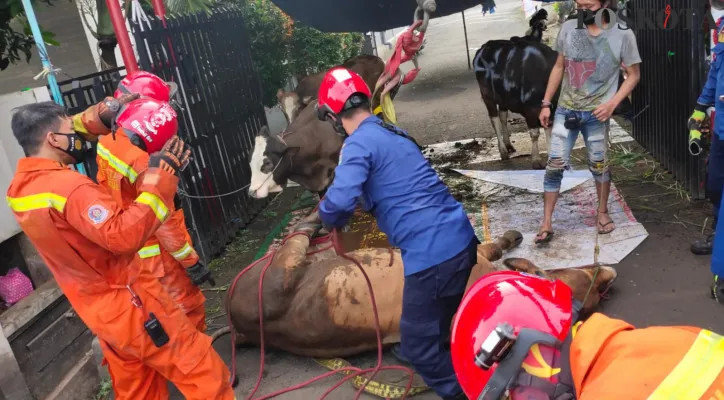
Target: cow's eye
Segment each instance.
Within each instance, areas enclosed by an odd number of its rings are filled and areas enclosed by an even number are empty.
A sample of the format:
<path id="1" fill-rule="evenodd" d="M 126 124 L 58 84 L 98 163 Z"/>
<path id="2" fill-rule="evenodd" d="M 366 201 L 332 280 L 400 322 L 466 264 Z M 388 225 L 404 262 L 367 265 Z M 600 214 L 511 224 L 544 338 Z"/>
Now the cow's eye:
<path id="1" fill-rule="evenodd" d="M 268 174 L 272 172 L 274 168 L 274 164 L 272 162 L 269 158 L 265 157 L 262 164 L 261 168 L 261 172 L 265 174 Z"/>

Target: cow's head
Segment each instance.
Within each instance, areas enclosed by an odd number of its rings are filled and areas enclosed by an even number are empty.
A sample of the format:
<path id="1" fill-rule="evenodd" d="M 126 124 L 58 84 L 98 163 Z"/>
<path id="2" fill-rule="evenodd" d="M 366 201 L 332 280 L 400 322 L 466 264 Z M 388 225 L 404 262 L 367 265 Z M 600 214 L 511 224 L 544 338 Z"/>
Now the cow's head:
<path id="1" fill-rule="evenodd" d="M 279 106 L 285 117 L 289 125 L 296 119 L 299 114 L 313 99 L 311 96 L 305 96 L 304 98 L 300 98 L 296 92 L 285 92 L 281 89 L 278 89 L 277 96 Z"/>
<path id="2" fill-rule="evenodd" d="M 580 301 L 584 301 L 583 308 L 581 314 L 583 316 L 590 314 L 599 305 L 602 295 L 610 288 L 617 276 L 617 272 L 614 268 L 607 266 L 603 266 L 597 267 L 593 265 L 581 267 L 550 270 L 543 270 L 539 268 L 529 260 L 521 258 L 509 258 L 504 260 L 505 266 L 512 270 L 523 272 L 553 279 L 559 279 L 565 283 L 571 288 L 574 298 Z"/>
<path id="3" fill-rule="evenodd" d="M 265 126 L 255 138 L 255 145 L 250 163 L 252 177 L 249 192 L 250 196 L 256 198 L 265 198 L 270 193 L 282 191 L 288 180 L 292 180 L 312 192 L 321 192 L 331 184 L 338 161 L 343 138 L 335 132 L 330 123 L 317 120 L 316 107 L 312 104 L 303 109 L 286 130 L 278 135 L 271 135 Z"/>

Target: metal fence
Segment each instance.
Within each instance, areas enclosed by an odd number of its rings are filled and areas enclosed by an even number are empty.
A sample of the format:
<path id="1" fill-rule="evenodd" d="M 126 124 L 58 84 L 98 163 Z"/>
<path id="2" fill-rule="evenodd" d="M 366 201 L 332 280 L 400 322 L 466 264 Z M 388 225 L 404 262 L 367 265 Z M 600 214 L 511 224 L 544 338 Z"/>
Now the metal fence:
<path id="1" fill-rule="evenodd" d="M 706 77 L 706 50 L 709 45 L 708 31 L 704 29 L 706 0 L 680 0 L 670 4 L 680 17 L 678 23 L 665 29 L 641 24 L 635 24 L 635 33 L 641 58 L 641 80 L 633 92 L 632 101 L 637 114 L 632 121 L 634 138 L 642 145 L 696 198 L 705 198 L 705 156 L 692 157 L 688 151 L 688 133 L 686 122 L 692 111 Z M 644 13 L 653 14 L 653 18 L 664 9 L 661 0 L 634 0 L 629 2 L 635 20 Z"/>
<path id="2" fill-rule="evenodd" d="M 261 82 L 253 65 L 243 16 L 239 8 L 229 7 L 205 14 L 166 17 L 167 27 L 157 18 L 149 16 L 147 22 L 131 22 L 141 68 L 178 84 L 184 110 L 180 116 L 180 135 L 193 149 L 193 160 L 182 176 L 183 201 L 187 224 L 200 256 L 207 262 L 216 254 L 247 224 L 262 210 L 268 201 L 251 199 L 245 187 L 250 183 L 249 161 L 253 147 L 255 135 L 267 121 L 261 99 Z"/>

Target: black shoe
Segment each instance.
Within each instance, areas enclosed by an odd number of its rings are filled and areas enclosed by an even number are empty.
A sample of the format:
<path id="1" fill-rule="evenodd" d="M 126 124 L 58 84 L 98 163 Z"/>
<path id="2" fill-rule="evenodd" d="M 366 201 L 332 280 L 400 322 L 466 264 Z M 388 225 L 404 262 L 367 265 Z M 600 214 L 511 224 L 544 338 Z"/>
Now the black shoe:
<path id="1" fill-rule="evenodd" d="M 705 240 L 698 240 L 691 245 L 691 252 L 697 255 L 708 255 L 712 254 L 714 234 L 710 234 Z"/>
<path id="2" fill-rule="evenodd" d="M 724 279 L 722 280 L 718 279 L 718 276 L 715 275 L 710 291 L 711 297 L 721 304 L 724 304 Z"/>

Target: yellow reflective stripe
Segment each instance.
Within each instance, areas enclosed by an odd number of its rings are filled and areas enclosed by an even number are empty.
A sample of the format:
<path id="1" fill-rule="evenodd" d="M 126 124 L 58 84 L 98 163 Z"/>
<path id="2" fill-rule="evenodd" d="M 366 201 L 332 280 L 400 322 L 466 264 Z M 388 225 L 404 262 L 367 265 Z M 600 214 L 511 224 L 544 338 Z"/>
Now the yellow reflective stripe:
<path id="1" fill-rule="evenodd" d="M 112 154 L 109 150 L 105 148 L 102 144 L 98 143 L 96 151 L 98 156 L 104 160 L 108 162 L 111 167 L 120 173 L 125 177 L 129 179 L 132 184 L 137 180 L 138 176 L 137 172 L 130 166 Z"/>
<path id="2" fill-rule="evenodd" d="M 37 194 L 16 198 L 6 196 L 7 203 L 10 209 L 16 212 L 24 212 L 41 209 L 53 208 L 62 213 L 64 209 L 67 199 L 54 193 L 41 193 Z"/>
<path id="3" fill-rule="evenodd" d="M 139 256 L 143 259 L 161 255 L 159 244 L 155 245 L 148 246 L 141 248 L 138 252 Z"/>
<path id="4" fill-rule="evenodd" d="M 165 221 L 169 214 L 169 210 L 161 200 L 160 198 L 153 194 L 146 192 L 142 192 L 136 199 L 135 201 L 140 203 L 145 204 L 151 207 L 157 218 L 162 221 Z"/>
<path id="5" fill-rule="evenodd" d="M 724 367 L 724 337 L 707 330 L 702 330 L 689 350 L 679 363 L 648 398 L 648 400 L 681 399 L 698 399 L 706 392 Z"/>
<path id="6" fill-rule="evenodd" d="M 193 250 L 189 242 L 185 243 L 183 247 L 177 251 L 172 253 L 173 257 L 178 260 L 182 260 L 191 254 Z"/>
<path id="7" fill-rule="evenodd" d="M 89 133 L 85 125 L 82 121 L 82 113 L 78 113 L 72 117 L 73 127 L 74 131 L 81 133 L 87 134 Z"/>

